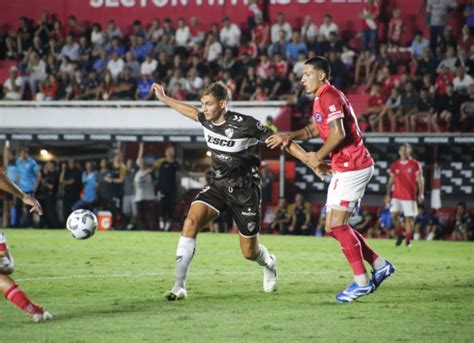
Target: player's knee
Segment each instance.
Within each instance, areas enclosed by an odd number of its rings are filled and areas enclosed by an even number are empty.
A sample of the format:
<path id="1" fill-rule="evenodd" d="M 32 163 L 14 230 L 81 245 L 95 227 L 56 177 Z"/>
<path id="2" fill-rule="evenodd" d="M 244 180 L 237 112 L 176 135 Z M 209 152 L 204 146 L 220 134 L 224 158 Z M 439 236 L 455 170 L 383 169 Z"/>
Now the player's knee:
<path id="1" fill-rule="evenodd" d="M 0 259 L 0 274 L 3 275 L 9 275 L 13 273 L 14 271 L 14 263 L 12 259 L 8 256 L 1 256 Z"/>
<path id="2" fill-rule="evenodd" d="M 193 236 L 197 233 L 199 229 L 197 220 L 193 217 L 187 217 L 184 222 L 183 228 L 183 232 L 186 236 L 189 235 Z"/>

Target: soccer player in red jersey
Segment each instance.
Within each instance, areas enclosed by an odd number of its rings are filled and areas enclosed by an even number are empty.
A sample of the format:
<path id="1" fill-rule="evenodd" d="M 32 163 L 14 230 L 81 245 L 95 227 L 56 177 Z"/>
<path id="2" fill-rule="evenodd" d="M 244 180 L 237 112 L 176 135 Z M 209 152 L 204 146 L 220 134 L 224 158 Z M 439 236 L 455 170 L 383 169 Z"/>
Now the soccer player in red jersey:
<path id="1" fill-rule="evenodd" d="M 31 316 L 35 322 L 52 319 L 52 315 L 39 306 L 31 302 L 27 296 L 9 275 L 14 271 L 14 262 L 9 250 L 4 234 L 0 230 L 0 290 L 8 300 Z M 42 216 L 42 210 L 38 201 L 32 197 L 27 195 L 20 190 L 5 174 L 0 172 L 0 189 L 22 199 L 23 203 L 32 207 L 31 212 L 36 212 Z"/>
<path id="2" fill-rule="evenodd" d="M 328 190 L 326 206 L 327 210 L 326 223 L 326 231 L 341 244 L 342 250 L 354 273 L 354 281 L 343 291 L 336 295 L 336 299 L 340 302 L 350 302 L 360 297 L 371 293 L 388 277 L 395 271 L 393 265 L 388 261 L 382 258 L 371 248 L 363 237 L 348 224 L 348 219 L 364 194 L 366 186 L 374 172 L 374 162 L 364 145 L 356 117 L 349 101 L 344 94 L 329 83 L 330 67 L 326 59 L 319 57 L 314 57 L 306 61 L 303 70 L 302 82 L 307 92 L 315 95 L 313 110 L 313 122 L 301 130 L 284 134 L 275 134 L 267 139 L 267 144 L 271 149 L 280 146 L 285 148 L 291 145 L 292 140 L 308 140 L 319 135 L 325 144 L 317 151 L 308 153 L 311 168 L 319 175 L 323 174 L 326 167 L 324 160 L 327 156 L 331 156 L 332 177 Z M 364 263 L 364 259 L 373 267 L 372 278 L 369 278 Z"/>
<path id="3" fill-rule="evenodd" d="M 414 224 L 414 219 L 417 214 L 417 199 L 420 204 L 424 202 L 424 179 L 421 166 L 419 162 L 411 157 L 411 146 L 408 144 L 402 144 L 399 149 L 399 153 L 400 159 L 392 163 L 389 170 L 390 177 L 387 184 L 386 201 L 389 201 L 391 196 L 391 204 L 390 211 L 392 215 L 392 220 L 398 232 L 398 238 L 396 244 L 399 247 L 406 237 L 406 246 L 411 248 L 411 241 Z M 405 235 L 403 235 L 403 230 L 399 218 L 401 211 L 404 216 L 404 227 Z M 418 188 L 418 198 L 417 195 L 417 186 Z"/>

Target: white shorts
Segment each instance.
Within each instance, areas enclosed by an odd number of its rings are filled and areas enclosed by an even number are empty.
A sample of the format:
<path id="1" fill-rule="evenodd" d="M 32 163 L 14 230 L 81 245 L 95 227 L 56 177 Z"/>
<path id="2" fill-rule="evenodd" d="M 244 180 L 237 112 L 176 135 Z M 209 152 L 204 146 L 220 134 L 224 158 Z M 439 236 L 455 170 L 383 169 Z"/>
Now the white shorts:
<path id="1" fill-rule="evenodd" d="M 417 204 L 415 200 L 404 200 L 392 198 L 390 208 L 390 212 L 401 212 L 406 217 L 416 217 L 418 213 L 417 206 Z"/>
<path id="2" fill-rule="evenodd" d="M 135 195 L 124 195 L 123 198 L 123 204 L 122 202 L 123 209 L 122 209 L 124 214 L 127 215 L 131 215 L 136 216 L 137 214 L 137 209 L 135 201 Z"/>
<path id="3" fill-rule="evenodd" d="M 332 209 L 352 212 L 356 206 L 358 206 L 365 192 L 366 187 L 374 173 L 374 166 L 356 171 L 341 172 L 337 172 L 333 175 L 328 189 L 326 206 L 328 211 Z"/>

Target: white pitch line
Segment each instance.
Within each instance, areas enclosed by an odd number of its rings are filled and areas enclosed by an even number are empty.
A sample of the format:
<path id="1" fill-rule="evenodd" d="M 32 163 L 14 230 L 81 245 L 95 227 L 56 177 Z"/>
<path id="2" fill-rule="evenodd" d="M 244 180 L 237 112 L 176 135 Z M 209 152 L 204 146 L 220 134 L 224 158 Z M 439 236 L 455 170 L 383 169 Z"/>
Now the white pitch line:
<path id="1" fill-rule="evenodd" d="M 15 279 L 20 282 L 33 281 L 58 280 L 88 279 L 93 278 L 112 278 L 135 277 L 133 278 L 142 277 L 165 276 L 171 276 L 175 273 L 171 271 L 169 272 L 141 273 L 133 273 L 111 274 L 106 274 L 96 275 L 92 274 L 80 275 L 49 276 L 28 278 L 21 278 Z M 254 272 L 222 272 L 211 271 L 207 272 L 195 272 L 190 275 L 204 276 L 209 275 L 214 275 L 219 276 L 219 274 L 224 275 L 260 275 L 260 273 Z M 283 273 L 283 275 L 302 276 L 314 275 L 331 274 L 335 273 L 335 271 L 310 271 L 306 272 L 302 271 L 303 272 L 291 272 Z"/>

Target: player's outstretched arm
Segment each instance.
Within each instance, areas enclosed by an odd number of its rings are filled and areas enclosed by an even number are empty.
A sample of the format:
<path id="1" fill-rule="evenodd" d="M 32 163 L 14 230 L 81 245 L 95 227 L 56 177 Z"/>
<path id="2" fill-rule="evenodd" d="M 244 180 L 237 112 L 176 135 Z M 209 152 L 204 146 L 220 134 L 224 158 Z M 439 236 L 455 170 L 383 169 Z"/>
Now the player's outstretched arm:
<path id="1" fill-rule="evenodd" d="M 18 188 L 18 186 L 11 181 L 4 173 L 0 172 L 0 189 L 13 195 L 21 199 L 24 204 L 31 206 L 30 212 L 35 212 L 42 216 L 43 212 L 41 206 L 38 201 L 34 198 L 26 194 Z"/>
<path id="2" fill-rule="evenodd" d="M 318 136 L 319 135 L 319 131 L 317 127 L 314 123 L 307 124 L 307 126 L 300 130 L 286 133 L 277 133 L 273 135 L 266 140 L 266 143 L 269 148 L 273 149 L 280 146 L 282 150 L 288 148 L 293 140 L 309 140 Z"/>
<path id="3" fill-rule="evenodd" d="M 163 86 L 157 83 L 153 83 L 151 90 L 155 93 L 156 98 L 183 115 L 195 121 L 199 121 L 198 120 L 199 109 L 182 101 L 179 101 L 166 95 Z"/>

